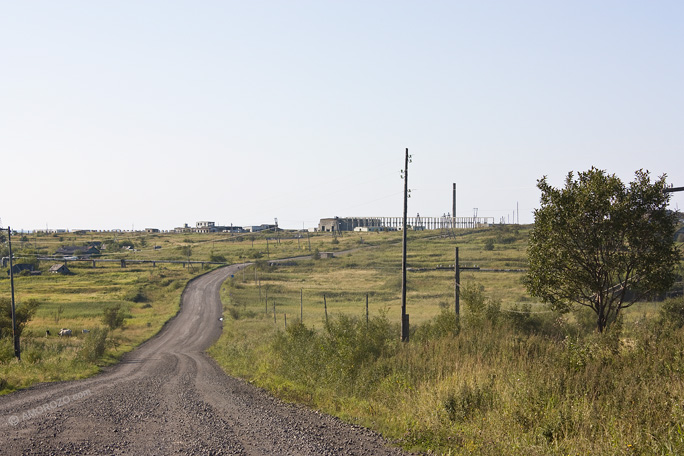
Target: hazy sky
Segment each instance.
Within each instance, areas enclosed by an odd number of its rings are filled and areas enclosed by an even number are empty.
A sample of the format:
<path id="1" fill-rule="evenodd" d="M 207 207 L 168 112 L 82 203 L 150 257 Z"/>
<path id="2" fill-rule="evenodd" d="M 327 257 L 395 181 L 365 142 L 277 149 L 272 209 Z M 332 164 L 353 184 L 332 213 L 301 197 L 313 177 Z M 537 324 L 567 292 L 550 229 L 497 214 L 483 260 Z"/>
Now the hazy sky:
<path id="1" fill-rule="evenodd" d="M 451 210 L 452 182 L 457 184 L 457 214 L 510 219 L 519 203 L 521 223 L 531 223 L 540 197 L 535 181 L 545 175 L 558 187 L 569 171 L 584 171 L 594 165 L 631 182 L 636 169 L 649 169 L 654 177 L 666 173 L 670 184 L 684 187 L 684 2 L 678 1 L 304 1 L 18 1 L 0 0 L 0 165 L 3 194 L 0 205 L 1 226 L 17 228 L 167 229 L 202 220 L 238 225 L 272 223 L 275 216 L 284 228 L 313 227 L 320 218 L 338 216 L 401 216 L 403 183 L 400 177 L 406 147 L 414 157 L 409 169 L 409 215 L 439 216 Z M 672 208 L 684 209 L 684 192 L 672 197 Z"/>

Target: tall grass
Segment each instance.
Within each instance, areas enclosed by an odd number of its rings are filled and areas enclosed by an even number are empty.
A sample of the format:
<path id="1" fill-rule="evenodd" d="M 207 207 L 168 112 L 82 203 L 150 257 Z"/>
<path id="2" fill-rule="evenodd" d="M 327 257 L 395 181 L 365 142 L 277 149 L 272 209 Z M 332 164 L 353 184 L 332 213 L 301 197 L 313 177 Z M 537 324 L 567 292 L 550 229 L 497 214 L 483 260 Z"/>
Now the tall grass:
<path id="1" fill-rule="evenodd" d="M 416 328 L 409 343 L 398 342 L 398 328 L 383 315 L 369 319 L 339 315 L 317 331 L 298 322 L 249 344 L 243 341 L 239 350 L 232 345 L 236 337 L 221 340 L 211 351 L 222 363 L 227 357 L 244 368 L 240 374 L 288 399 L 304 402 L 358 423 L 375 428 L 407 448 L 449 454 L 672 454 L 684 453 L 684 382 L 684 357 L 680 348 L 684 342 L 684 330 L 657 316 L 628 325 L 616 324 L 604 335 L 586 331 L 573 319 L 553 314 L 540 315 L 503 312 L 485 306 L 485 312 L 467 307 L 460 322 L 446 311 Z M 239 331 L 244 321 L 229 321 L 225 332 Z"/>
<path id="2" fill-rule="evenodd" d="M 482 230 L 447 238 L 412 234 L 413 258 L 408 265 L 426 269 L 409 273 L 410 342 L 400 343 L 398 321 L 400 247 L 389 242 L 342 258 L 306 262 L 298 266 L 274 266 L 254 272 L 227 282 L 222 291 L 227 316 L 223 336 L 209 352 L 227 372 L 250 380 L 285 399 L 301 402 L 379 431 L 406 448 L 439 454 L 527 455 L 568 454 L 684 454 L 684 379 L 683 328 L 684 302 L 641 303 L 627 310 L 604 335 L 595 333 L 595 314 L 583 309 L 562 316 L 531 300 L 522 289 L 519 272 L 462 272 L 461 313 L 458 319 L 453 311 L 453 272 L 434 268 L 449 265 L 455 243 L 461 248 L 461 264 L 499 270 L 525 268 L 525 234 L 509 230 Z M 265 289 L 276 303 L 277 321 L 264 304 Z M 363 304 L 366 292 L 370 298 L 370 315 L 367 324 Z M 327 297 L 329 319 L 324 316 L 322 295 Z M 300 295 L 304 305 L 303 323 L 299 318 Z M 486 239 L 493 239 L 493 250 L 487 250 Z M 289 323 L 285 328 L 282 314 L 287 314 Z"/>

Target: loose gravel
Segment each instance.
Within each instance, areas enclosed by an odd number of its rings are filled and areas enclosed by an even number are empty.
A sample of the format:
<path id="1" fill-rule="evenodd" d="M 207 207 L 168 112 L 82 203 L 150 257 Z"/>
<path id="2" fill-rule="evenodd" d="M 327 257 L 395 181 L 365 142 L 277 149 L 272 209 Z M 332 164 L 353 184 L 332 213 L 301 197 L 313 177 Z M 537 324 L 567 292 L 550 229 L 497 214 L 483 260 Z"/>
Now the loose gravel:
<path id="1" fill-rule="evenodd" d="M 121 363 L 90 379 L 38 385 L 0 398 L 0 455 L 61 455 L 65 454 L 102 455 L 400 455 L 407 454 L 392 447 L 380 436 L 364 428 L 347 424 L 333 417 L 295 405 L 284 403 L 243 381 L 226 375 L 204 352 L 220 335 L 222 307 L 218 292 L 225 278 L 238 271 L 240 266 L 230 266 L 213 271 L 192 281 L 185 290 L 180 313 L 155 337 L 124 357 Z"/>

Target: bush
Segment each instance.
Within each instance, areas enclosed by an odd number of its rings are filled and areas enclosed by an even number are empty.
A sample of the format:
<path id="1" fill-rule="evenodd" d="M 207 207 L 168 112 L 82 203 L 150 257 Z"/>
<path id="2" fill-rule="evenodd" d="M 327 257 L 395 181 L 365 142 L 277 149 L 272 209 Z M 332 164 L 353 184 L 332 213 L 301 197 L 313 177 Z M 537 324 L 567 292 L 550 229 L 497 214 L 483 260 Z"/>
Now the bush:
<path id="1" fill-rule="evenodd" d="M 108 330 L 105 328 L 96 328 L 86 335 L 86 336 L 79 352 L 79 358 L 87 362 L 95 362 L 102 357 L 106 349 L 106 343 L 108 334 Z"/>
<path id="2" fill-rule="evenodd" d="M 664 323 L 673 325 L 678 328 L 684 327 L 684 297 L 678 297 L 665 300 L 660 310 L 660 320 Z"/>
<path id="3" fill-rule="evenodd" d="M 486 297 L 484 292 L 485 288 L 481 285 L 473 283 L 469 283 L 461 286 L 461 297 L 465 305 L 467 311 L 466 318 L 467 323 L 473 326 L 478 326 L 486 321 L 495 324 L 499 321 L 501 302 L 497 300 L 491 299 Z"/>
<path id="4" fill-rule="evenodd" d="M 284 376 L 301 382 L 312 389 L 326 386 L 341 392 L 357 391 L 361 383 L 366 384 L 379 380 L 375 375 L 364 375 L 368 367 L 379 358 L 393 352 L 396 347 L 396 332 L 385 316 L 374 317 L 366 324 L 365 319 L 342 315 L 330 320 L 324 333 L 318 333 L 299 322 L 288 326 L 287 331 L 279 334 L 272 346 L 279 361 L 277 369 Z"/>
<path id="5" fill-rule="evenodd" d="M 9 362 L 15 358 L 13 341 L 11 337 L 5 338 L 0 339 L 0 364 L 4 364 Z"/>
<path id="6" fill-rule="evenodd" d="M 104 310 L 102 320 L 104 324 L 112 330 L 123 327 L 126 316 L 126 310 L 119 304 L 108 307 Z"/>
<path id="7" fill-rule="evenodd" d="M 124 295 L 124 300 L 133 302 L 138 303 L 147 302 L 148 298 L 145 293 L 142 287 L 138 287 L 137 289 L 131 290 Z"/>
<path id="8" fill-rule="evenodd" d="M 561 315 L 557 312 L 552 312 L 544 311 L 536 313 L 532 312 L 530 303 L 524 303 L 519 306 L 515 305 L 504 314 L 507 320 L 517 332 L 527 334 L 540 334 L 548 336 L 563 337 L 567 334 L 562 332 L 562 328 L 568 329 L 563 325 L 559 324 Z M 592 321 L 591 328 L 595 328 L 595 322 Z"/>
<path id="9" fill-rule="evenodd" d="M 460 322 L 456 315 L 454 310 L 445 306 L 439 314 L 431 320 L 419 326 L 416 330 L 414 338 L 419 341 L 427 341 L 440 339 L 447 336 L 454 336 L 459 334 L 460 330 Z"/>

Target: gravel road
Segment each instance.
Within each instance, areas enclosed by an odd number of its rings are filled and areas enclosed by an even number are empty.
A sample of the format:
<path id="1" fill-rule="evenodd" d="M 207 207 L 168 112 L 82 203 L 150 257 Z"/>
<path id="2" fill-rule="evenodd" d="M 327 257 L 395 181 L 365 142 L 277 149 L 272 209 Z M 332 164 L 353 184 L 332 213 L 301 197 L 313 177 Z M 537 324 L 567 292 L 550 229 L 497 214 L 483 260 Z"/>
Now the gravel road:
<path id="1" fill-rule="evenodd" d="M 215 270 L 192 281 L 184 293 L 180 312 L 158 335 L 124 357 L 121 363 L 90 379 L 38 385 L 0 398 L 0 455 L 113 454 L 159 455 L 179 454 L 282 455 L 400 455 L 405 453 L 388 446 L 381 437 L 363 428 L 348 425 L 335 418 L 298 406 L 284 403 L 243 381 L 225 375 L 212 359 L 203 353 L 221 334 L 221 306 L 219 290 L 224 279 L 239 270 L 239 266 L 230 266 Z"/>

